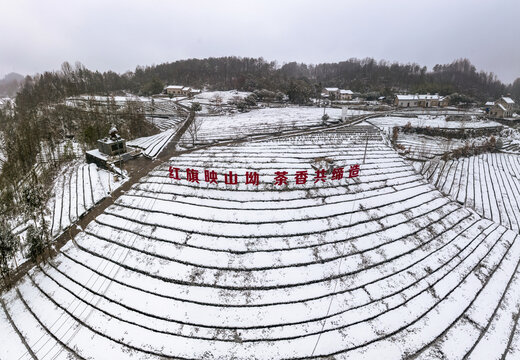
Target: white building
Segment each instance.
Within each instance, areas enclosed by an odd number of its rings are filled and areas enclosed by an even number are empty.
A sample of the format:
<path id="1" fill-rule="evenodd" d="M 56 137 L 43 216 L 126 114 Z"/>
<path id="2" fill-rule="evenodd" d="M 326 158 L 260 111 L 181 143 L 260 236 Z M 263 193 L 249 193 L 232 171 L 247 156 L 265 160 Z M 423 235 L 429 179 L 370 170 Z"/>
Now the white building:
<path id="1" fill-rule="evenodd" d="M 423 108 L 433 107 L 446 106 L 447 102 L 445 97 L 442 97 L 437 94 L 432 95 L 430 94 L 418 94 L 412 95 L 400 94 L 396 96 L 394 104 L 398 107 L 425 107 Z"/>
<path id="2" fill-rule="evenodd" d="M 499 99 L 493 103 L 493 105 L 490 109 L 490 116 L 498 118 L 505 118 L 510 117 L 513 115 L 515 103 L 509 96 L 504 96 Z M 488 102 L 486 105 L 490 103 Z"/>
<path id="3" fill-rule="evenodd" d="M 339 100 L 352 100 L 353 95 L 354 93 L 350 90 L 345 90 L 341 89 L 339 92 Z"/>
<path id="4" fill-rule="evenodd" d="M 167 95 L 180 96 L 191 96 L 202 93 L 201 92 L 201 90 L 181 85 L 167 85 L 169 86 L 165 87 L 164 91 Z"/>
<path id="5" fill-rule="evenodd" d="M 353 91 L 349 90 L 340 89 L 336 87 L 326 87 L 328 88 L 324 88 L 322 93 L 322 97 L 327 97 L 331 100 L 351 100 L 353 95 Z"/>
<path id="6" fill-rule="evenodd" d="M 165 93 L 169 95 L 182 95 L 182 93 L 184 86 L 180 85 L 168 85 L 165 89 Z"/>

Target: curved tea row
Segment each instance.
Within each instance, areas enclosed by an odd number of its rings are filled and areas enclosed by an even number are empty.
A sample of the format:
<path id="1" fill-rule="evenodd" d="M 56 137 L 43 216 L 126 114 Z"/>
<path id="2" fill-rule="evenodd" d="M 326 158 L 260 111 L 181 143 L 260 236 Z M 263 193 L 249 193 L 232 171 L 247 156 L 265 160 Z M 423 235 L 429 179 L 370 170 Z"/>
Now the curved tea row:
<path id="1" fill-rule="evenodd" d="M 441 191 L 455 201 L 473 209 L 482 216 L 492 220 L 516 231 L 520 230 L 520 160 L 518 155 L 495 153 L 489 153 L 447 161 L 434 161 L 423 164 L 420 168 L 422 174 Z"/>

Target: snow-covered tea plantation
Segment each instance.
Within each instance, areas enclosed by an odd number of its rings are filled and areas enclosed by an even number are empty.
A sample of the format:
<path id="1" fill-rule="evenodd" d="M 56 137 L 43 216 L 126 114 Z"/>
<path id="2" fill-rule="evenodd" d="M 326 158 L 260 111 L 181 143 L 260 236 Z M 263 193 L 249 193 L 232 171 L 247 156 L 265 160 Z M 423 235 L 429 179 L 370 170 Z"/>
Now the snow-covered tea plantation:
<path id="1" fill-rule="evenodd" d="M 305 129 L 319 126 L 323 124 L 321 118 L 324 110 L 316 107 L 300 107 L 290 106 L 282 108 L 270 108 L 255 110 L 249 112 L 223 116 L 200 116 L 197 120 L 200 124 L 197 134 L 196 143 L 208 143 L 225 140 L 235 139 L 241 137 L 298 129 Z M 341 109 L 333 108 L 328 108 L 327 112 L 331 120 L 339 120 L 341 116 Z M 193 141 L 189 133 L 185 133 L 182 139 L 183 144 L 189 144 Z M 364 112 L 353 110 L 349 110 L 348 115 L 360 115 Z"/>
<path id="2" fill-rule="evenodd" d="M 498 132 L 503 126 L 496 122 L 487 120 L 451 121 L 447 121 L 445 115 L 420 115 L 416 117 L 399 117 L 391 116 L 379 117 L 368 120 L 368 122 L 381 129 L 391 137 L 393 127 L 398 127 L 402 128 L 408 126 L 415 128 L 454 131 L 482 131 L 484 134 L 489 133 Z M 468 137 L 467 139 L 451 138 L 440 136 L 430 136 L 423 134 L 400 132 L 396 142 L 398 153 L 409 159 L 422 161 L 426 160 L 430 160 L 443 155 L 444 153 L 464 146 L 468 144 L 482 145 L 489 137 L 483 136 Z"/>
<path id="3" fill-rule="evenodd" d="M 520 163 L 517 155 L 497 153 L 487 153 L 479 155 L 447 161 L 438 160 L 424 163 L 418 168 L 421 173 L 440 190 L 452 199 L 473 209 L 482 216 L 492 220 L 518 232 L 520 228 L 520 206 L 518 202 L 520 195 Z"/>
<path id="4" fill-rule="evenodd" d="M 57 178 L 51 190 L 52 194 L 48 205 L 49 221 L 51 233 L 54 237 L 58 235 L 76 221 L 105 197 L 110 195 L 111 191 L 121 185 L 122 180 L 115 182 L 112 173 L 99 168 L 94 164 L 77 163 L 70 166 L 66 167 Z"/>
<path id="5" fill-rule="evenodd" d="M 1 296 L 0 329 L 2 336 L 1 359 L 290 359 L 328 358 L 341 359 L 500 359 L 520 358 L 520 331 L 517 325 L 520 305 L 520 243 L 517 232 L 489 220 L 442 194 L 388 145 L 375 127 L 362 125 L 292 137 L 209 148 L 179 155 L 157 167 L 116 201 L 48 263 L 33 269 L 12 289 Z M 252 120 L 245 117 L 231 120 L 237 128 Z M 493 186 L 484 169 L 481 186 Z M 206 181 L 205 169 L 216 177 L 216 183 Z M 359 175 L 353 178 L 351 167 L 359 164 Z M 203 133 L 209 139 L 217 123 Z M 258 185 L 246 175 L 258 173 Z M 307 171 L 307 181 L 301 184 L 301 171 Z M 169 177 L 178 169 L 180 180 Z M 484 167 L 485 159 L 473 160 Z M 502 164 L 504 159 L 490 160 Z"/>
<path id="6" fill-rule="evenodd" d="M 143 155 L 150 158 L 155 158 L 168 144 L 174 136 L 176 128 L 170 128 L 158 134 L 146 137 L 139 138 L 127 142 L 128 145 L 142 149 Z"/>

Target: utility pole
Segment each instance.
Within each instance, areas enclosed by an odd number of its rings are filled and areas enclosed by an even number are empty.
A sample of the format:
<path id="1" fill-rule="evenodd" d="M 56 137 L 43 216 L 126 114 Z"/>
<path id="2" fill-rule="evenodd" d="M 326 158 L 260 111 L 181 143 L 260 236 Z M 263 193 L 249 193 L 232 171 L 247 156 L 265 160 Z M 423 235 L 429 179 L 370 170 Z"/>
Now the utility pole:
<path id="1" fill-rule="evenodd" d="M 365 164 L 367 150 L 368 142 L 368 131 L 367 129 L 366 136 L 366 141 L 364 153 L 363 164 Z"/>

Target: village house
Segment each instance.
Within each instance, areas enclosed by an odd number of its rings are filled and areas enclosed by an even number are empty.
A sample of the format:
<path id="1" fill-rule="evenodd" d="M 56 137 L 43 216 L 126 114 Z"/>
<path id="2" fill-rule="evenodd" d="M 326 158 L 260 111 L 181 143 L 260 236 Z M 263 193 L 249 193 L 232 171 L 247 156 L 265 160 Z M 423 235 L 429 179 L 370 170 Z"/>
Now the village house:
<path id="1" fill-rule="evenodd" d="M 339 100 L 352 100 L 353 92 L 350 90 L 340 90 L 339 93 Z"/>
<path id="2" fill-rule="evenodd" d="M 201 92 L 201 90 L 188 87 L 180 85 L 170 85 L 166 87 L 165 86 L 164 92 L 165 94 L 175 96 L 191 96 L 202 93 Z"/>
<path id="3" fill-rule="evenodd" d="M 350 90 L 346 90 L 340 89 L 336 87 L 329 87 L 323 89 L 321 96 L 329 98 L 331 100 L 351 100 L 354 93 Z"/>
<path id="4" fill-rule="evenodd" d="M 339 88 L 333 87 L 324 88 L 324 89 L 322 93 L 322 97 L 335 97 L 339 96 Z"/>
<path id="5" fill-rule="evenodd" d="M 514 110 L 515 102 L 508 96 L 502 96 L 501 98 L 494 102 L 489 111 L 489 116 L 497 118 L 503 118 L 512 117 Z M 486 103 L 487 106 L 491 105 L 490 102 Z"/>
<path id="6" fill-rule="evenodd" d="M 168 85 L 164 90 L 167 95 L 172 95 L 176 96 L 184 94 L 182 93 L 184 86 L 180 85 Z"/>
<path id="7" fill-rule="evenodd" d="M 418 94 L 412 95 L 400 94 L 396 96 L 394 104 L 398 107 L 421 107 L 425 108 L 434 107 L 443 107 L 448 105 L 448 98 L 439 96 L 439 94 L 433 94 L 435 95 L 427 94 Z"/>

